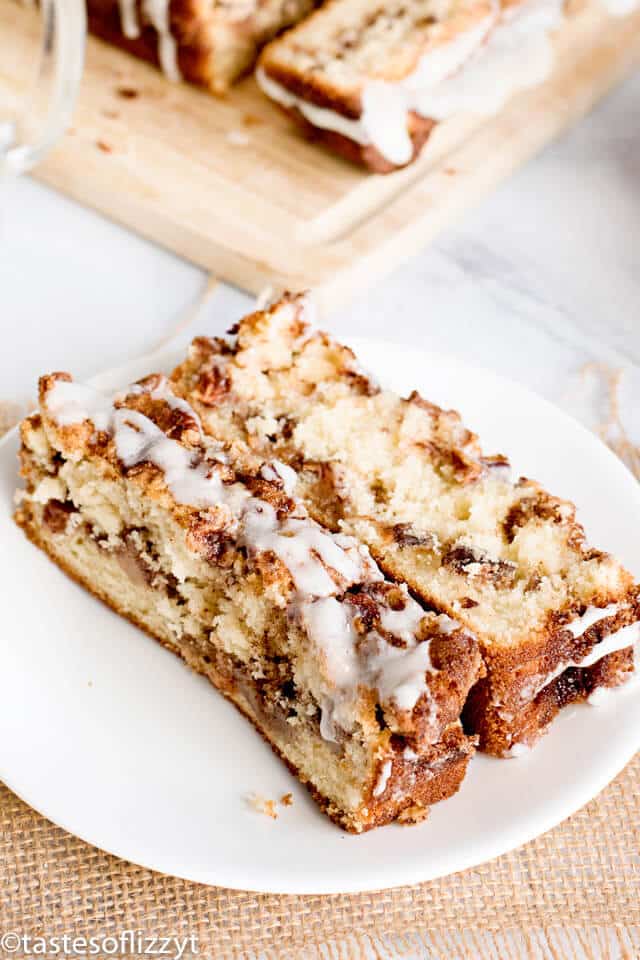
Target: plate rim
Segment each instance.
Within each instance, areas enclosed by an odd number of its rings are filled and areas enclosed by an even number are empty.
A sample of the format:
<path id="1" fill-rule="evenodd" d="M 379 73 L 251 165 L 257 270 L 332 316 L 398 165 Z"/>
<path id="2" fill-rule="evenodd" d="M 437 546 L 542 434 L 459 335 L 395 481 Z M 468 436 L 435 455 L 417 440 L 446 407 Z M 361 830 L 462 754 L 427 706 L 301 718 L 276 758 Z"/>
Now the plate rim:
<path id="1" fill-rule="evenodd" d="M 212 871 L 176 870 L 174 865 L 169 872 L 160 864 L 137 859 L 113 843 L 104 845 L 80 832 L 59 816 L 52 818 L 40 800 L 30 796 L 31 791 L 24 789 L 2 770 L 1 777 L 6 786 L 40 815 L 90 845 L 144 869 L 167 874 L 184 880 L 241 891 L 283 895 L 323 895 L 371 892 L 440 879 L 457 872 L 477 867 L 526 844 L 557 826 L 592 800 L 623 770 L 640 748 L 640 722 L 633 730 L 625 729 L 625 735 L 615 739 L 609 751 L 600 753 L 598 764 L 589 768 L 590 777 L 565 786 L 559 795 L 554 795 L 545 808 L 523 825 L 519 822 L 503 835 L 507 842 L 496 842 L 496 834 L 480 837 L 462 853 L 458 847 L 452 848 L 452 854 L 440 858 L 436 870 L 429 870 L 428 847 L 422 860 L 413 860 L 401 867 L 387 867 L 388 882 L 381 886 L 350 875 L 346 884 L 338 879 L 328 882 L 314 883 L 307 874 L 303 879 L 297 877 L 293 885 L 270 878 L 269 870 L 260 869 L 256 878 L 245 878 L 243 883 L 226 868 L 227 876 L 212 877 Z M 430 363 L 441 361 L 463 373 L 468 370 L 516 392 L 544 408 L 546 412 L 578 432 L 629 482 L 637 483 L 628 468 L 604 443 L 600 438 L 574 417 L 528 386 L 483 366 L 471 364 L 449 353 L 428 350 L 421 345 L 414 347 L 392 339 L 344 336 L 343 340 L 359 352 L 368 348 L 388 347 L 400 354 L 418 353 L 429 357 Z M 175 361 L 182 351 L 182 345 L 169 343 L 154 351 L 87 378 L 87 382 L 98 385 L 124 383 L 143 375 L 138 369 L 152 362 L 163 368 Z M 4 448 L 17 440 L 18 424 L 0 438 L 0 455 L 4 454 Z M 479 759 L 500 763 L 506 762 L 480 755 Z M 620 691 L 621 697 L 630 692 L 628 685 Z M 640 507 L 640 484 L 636 497 Z"/>

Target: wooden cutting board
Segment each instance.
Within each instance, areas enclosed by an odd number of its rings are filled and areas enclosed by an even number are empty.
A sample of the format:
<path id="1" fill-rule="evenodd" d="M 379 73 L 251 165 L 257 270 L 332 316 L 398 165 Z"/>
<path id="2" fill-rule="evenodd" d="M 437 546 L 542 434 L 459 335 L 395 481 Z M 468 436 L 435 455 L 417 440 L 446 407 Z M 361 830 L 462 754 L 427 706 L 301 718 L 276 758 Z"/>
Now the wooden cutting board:
<path id="1" fill-rule="evenodd" d="M 515 96 L 498 116 L 487 121 L 459 117 L 438 127 L 419 162 L 407 169 L 386 177 L 366 174 L 304 139 L 286 117 L 260 94 L 250 77 L 221 100 L 185 85 L 171 85 L 154 69 L 94 39 L 89 39 L 86 70 L 73 127 L 36 173 L 39 179 L 254 294 L 267 286 L 315 289 L 321 306 L 330 309 L 412 254 L 588 109 L 640 61 L 640 11 L 623 19 L 610 18 L 595 2 L 573 15 L 556 36 L 556 69 L 546 84 Z M 17 80 L 34 57 L 40 31 L 35 11 L 17 7 L 11 0 L 0 0 L 0 37 L 11 37 L 0 58 L 0 107 L 17 108 L 23 89 Z"/>

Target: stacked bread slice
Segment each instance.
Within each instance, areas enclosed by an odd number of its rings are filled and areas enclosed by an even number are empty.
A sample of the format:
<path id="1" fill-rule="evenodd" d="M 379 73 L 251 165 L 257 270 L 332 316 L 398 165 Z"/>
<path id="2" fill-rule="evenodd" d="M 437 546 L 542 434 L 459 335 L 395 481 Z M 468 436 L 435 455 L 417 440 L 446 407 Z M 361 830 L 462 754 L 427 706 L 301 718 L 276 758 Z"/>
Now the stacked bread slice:
<path id="1" fill-rule="evenodd" d="M 474 747 L 463 731 L 459 718 L 470 689 L 484 672 L 476 640 L 451 617 L 423 609 L 402 585 L 385 578 L 361 541 L 318 524 L 295 495 L 293 471 L 281 462 L 245 454 L 239 459 L 206 432 L 195 410 L 158 375 L 107 396 L 60 373 L 41 378 L 39 412 L 22 422 L 21 471 L 26 483 L 15 518 L 29 537 L 74 579 L 204 674 L 245 715 L 312 792 L 329 816 L 349 831 L 359 832 L 395 819 L 410 823 L 424 818 L 431 804 L 456 792 Z"/>
<path id="2" fill-rule="evenodd" d="M 316 138 L 349 159 L 364 164 L 376 172 L 386 173 L 410 163 L 419 153 L 437 121 L 464 112 L 491 114 L 516 90 L 542 82 L 552 67 L 552 49 L 546 36 L 562 19 L 563 0 L 482 0 L 394 0 L 390 3 L 366 0 L 329 0 L 318 11 L 266 47 L 259 60 L 257 78 L 264 92 L 300 122 Z"/>
<path id="3" fill-rule="evenodd" d="M 634 646 L 640 637 L 640 593 L 631 576 L 615 558 L 589 546 L 572 504 L 553 496 L 532 479 L 512 479 L 506 457 L 487 455 L 456 413 L 433 405 L 414 392 L 405 399 L 376 385 L 361 369 L 352 352 L 323 333 L 311 331 L 305 320 L 305 298 L 286 296 L 275 305 L 242 319 L 234 342 L 202 338 L 193 342 L 188 359 L 173 374 L 174 388 L 196 408 L 206 431 L 234 452 L 233 457 L 274 457 L 296 471 L 296 490 L 312 516 L 327 527 L 356 537 L 368 545 L 381 570 L 405 585 L 425 607 L 455 618 L 478 638 L 487 673 L 472 689 L 463 714 L 468 732 L 479 735 L 481 748 L 496 755 L 515 755 L 532 744 L 564 704 L 598 697 L 598 691 L 624 682 L 634 670 Z"/>

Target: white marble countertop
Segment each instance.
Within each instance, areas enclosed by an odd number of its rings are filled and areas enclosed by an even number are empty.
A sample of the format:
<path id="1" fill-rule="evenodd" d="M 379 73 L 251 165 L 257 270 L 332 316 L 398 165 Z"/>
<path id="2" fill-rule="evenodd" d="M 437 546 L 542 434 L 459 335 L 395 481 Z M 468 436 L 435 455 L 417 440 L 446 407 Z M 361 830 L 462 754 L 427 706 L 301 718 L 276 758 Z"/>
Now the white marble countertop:
<path id="1" fill-rule="evenodd" d="M 325 321 L 339 334 L 380 337 L 443 351 L 517 379 L 593 424 L 607 418 L 603 374 L 592 363 L 623 371 L 622 398 L 626 428 L 636 443 L 640 443 L 640 193 L 640 78 L 639 74 L 616 91 L 583 122 L 506 183 L 460 224 L 350 306 Z M 0 312 L 3 336 L 0 354 L 0 399 L 32 400 L 39 372 L 67 368 L 80 378 L 151 349 L 174 330 L 207 285 L 203 272 L 28 179 L 7 185 L 0 195 Z M 253 301 L 233 288 L 218 286 L 190 330 L 209 334 L 229 327 Z"/>

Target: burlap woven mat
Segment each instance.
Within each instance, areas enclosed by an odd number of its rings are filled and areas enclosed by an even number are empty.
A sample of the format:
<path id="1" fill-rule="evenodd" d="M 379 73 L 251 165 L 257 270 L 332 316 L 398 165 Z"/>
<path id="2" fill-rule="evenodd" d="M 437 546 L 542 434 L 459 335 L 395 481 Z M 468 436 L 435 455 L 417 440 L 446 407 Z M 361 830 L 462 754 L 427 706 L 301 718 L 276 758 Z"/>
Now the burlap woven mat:
<path id="1" fill-rule="evenodd" d="M 558 827 L 521 848 L 480 867 L 421 885 L 355 895 L 317 896 L 259 895 L 197 885 L 143 869 L 95 849 L 45 820 L 0 783 L 0 934 L 10 931 L 37 936 L 113 936 L 130 929 L 154 937 L 194 935 L 198 945 L 197 956 L 217 958 L 271 957 L 300 960 L 304 957 L 382 957 L 379 936 L 414 933 L 420 945 L 406 955 L 425 957 L 514 957 L 505 941 L 482 942 L 482 933 L 570 928 L 580 937 L 583 929 L 619 928 L 619 939 L 597 956 L 639 957 L 628 932 L 640 928 L 640 753 L 621 774 L 594 800 Z M 548 939 L 544 956 L 570 956 Z M 468 931 L 465 946 L 456 948 L 451 938 L 456 930 Z M 0 429 L 8 427 L 15 416 L 6 415 Z M 541 956 L 530 945 L 525 947 L 527 956 Z M 594 956 L 585 940 L 582 956 Z"/>
<path id="2" fill-rule="evenodd" d="M 640 753 L 606 790 L 560 826 L 519 849 L 475 869 L 421 885 L 359 895 L 313 896 L 260 895 L 202 886 L 145 870 L 95 849 L 42 818 L 4 786 L 0 786 L 0 927 L 36 936 L 69 933 L 88 936 L 112 934 L 131 929 L 158 936 L 195 934 L 202 956 L 240 958 L 266 951 L 281 958 L 301 956 L 301 948 L 355 934 L 466 929 L 501 931 L 511 928 L 632 925 L 640 924 Z"/>

